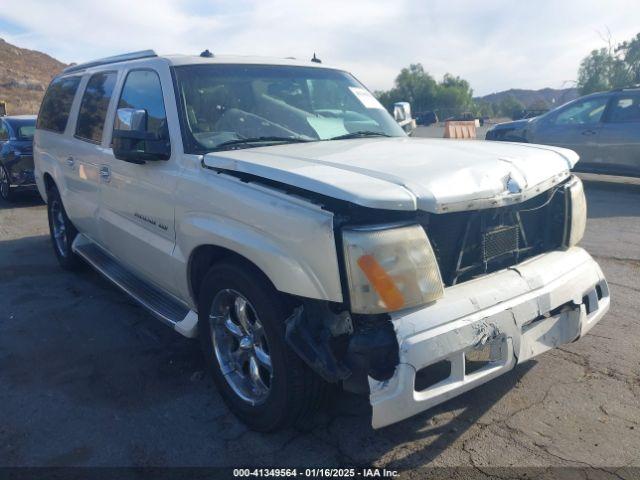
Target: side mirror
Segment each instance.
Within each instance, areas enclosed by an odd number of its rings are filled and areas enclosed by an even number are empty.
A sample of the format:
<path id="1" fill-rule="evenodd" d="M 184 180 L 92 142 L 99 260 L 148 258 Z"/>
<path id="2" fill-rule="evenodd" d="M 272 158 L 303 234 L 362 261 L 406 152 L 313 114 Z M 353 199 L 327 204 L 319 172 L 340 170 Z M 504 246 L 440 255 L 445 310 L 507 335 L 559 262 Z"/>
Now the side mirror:
<path id="1" fill-rule="evenodd" d="M 143 109 L 121 108 L 117 110 L 112 140 L 112 144 L 114 155 L 117 159 L 138 164 L 143 164 L 147 161 L 168 160 L 171 152 L 165 124 L 160 126 L 160 130 L 164 133 L 159 135 L 147 131 L 149 119 L 147 111 Z"/>
<path id="2" fill-rule="evenodd" d="M 396 102 L 394 105 L 393 115 L 395 120 L 400 126 L 408 135 L 412 135 L 416 128 L 416 121 L 412 118 L 410 105 L 409 102 Z"/>

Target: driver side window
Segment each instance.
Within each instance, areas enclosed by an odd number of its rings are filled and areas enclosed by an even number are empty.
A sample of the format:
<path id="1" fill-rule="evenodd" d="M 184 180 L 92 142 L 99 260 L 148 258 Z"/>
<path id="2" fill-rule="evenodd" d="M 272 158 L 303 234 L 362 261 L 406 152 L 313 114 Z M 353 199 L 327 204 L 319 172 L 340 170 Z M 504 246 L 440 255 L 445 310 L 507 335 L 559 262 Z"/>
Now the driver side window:
<path id="1" fill-rule="evenodd" d="M 558 125 L 589 125 L 599 123 L 601 119 L 608 101 L 608 97 L 596 97 L 577 102 L 560 111 L 556 116 L 554 124 Z"/>
<path id="2" fill-rule="evenodd" d="M 160 79 L 155 71 L 149 70 L 132 70 L 127 75 L 118 104 L 118 109 L 125 108 L 141 109 L 147 112 L 147 122 L 146 129 L 147 133 L 153 134 L 156 139 L 161 139 L 169 141 L 167 121 Z"/>

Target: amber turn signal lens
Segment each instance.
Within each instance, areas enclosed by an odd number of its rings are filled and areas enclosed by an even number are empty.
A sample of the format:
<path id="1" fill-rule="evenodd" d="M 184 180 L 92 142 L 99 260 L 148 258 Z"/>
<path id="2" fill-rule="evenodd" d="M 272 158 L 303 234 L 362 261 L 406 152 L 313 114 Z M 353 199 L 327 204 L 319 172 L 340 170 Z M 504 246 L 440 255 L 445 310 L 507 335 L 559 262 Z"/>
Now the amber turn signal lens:
<path id="1" fill-rule="evenodd" d="M 373 255 L 363 255 L 357 261 L 357 263 L 388 309 L 395 310 L 402 308 L 405 302 L 402 294 L 398 289 L 392 279 L 378 262 Z"/>

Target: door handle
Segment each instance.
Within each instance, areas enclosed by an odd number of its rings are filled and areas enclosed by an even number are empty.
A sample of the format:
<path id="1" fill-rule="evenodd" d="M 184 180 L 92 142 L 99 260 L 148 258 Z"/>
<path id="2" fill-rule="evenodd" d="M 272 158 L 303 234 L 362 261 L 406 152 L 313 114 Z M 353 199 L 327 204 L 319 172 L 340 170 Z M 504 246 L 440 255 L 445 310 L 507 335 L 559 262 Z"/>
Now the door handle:
<path id="1" fill-rule="evenodd" d="M 75 159 L 71 156 L 69 156 L 66 160 L 67 165 L 72 168 L 74 167 L 75 163 Z"/>
<path id="2" fill-rule="evenodd" d="M 100 176 L 103 181 L 108 182 L 110 179 L 111 174 L 110 171 L 109 167 L 101 167 L 99 172 Z"/>
<path id="3" fill-rule="evenodd" d="M 597 132 L 593 130 L 586 130 L 582 132 L 581 131 L 582 135 L 587 136 L 595 135 Z"/>

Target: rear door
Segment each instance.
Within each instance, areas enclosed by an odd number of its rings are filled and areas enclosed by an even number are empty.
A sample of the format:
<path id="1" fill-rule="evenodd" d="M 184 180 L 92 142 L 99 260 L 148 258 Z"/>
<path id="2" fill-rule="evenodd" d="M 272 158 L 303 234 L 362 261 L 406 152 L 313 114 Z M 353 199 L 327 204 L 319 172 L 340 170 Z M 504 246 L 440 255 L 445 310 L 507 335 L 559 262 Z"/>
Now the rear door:
<path id="1" fill-rule="evenodd" d="M 80 230 L 84 232 L 85 220 L 88 218 L 86 204 L 78 195 L 82 190 L 78 184 L 79 180 L 79 171 L 74 162 L 74 142 L 71 124 L 75 125 L 75 121 L 69 121 L 77 112 L 79 99 L 76 94 L 81 83 L 81 76 L 76 75 L 55 78 L 51 83 L 43 99 L 36 125 L 36 140 L 35 145 L 37 149 L 34 153 L 38 159 L 39 167 L 42 171 L 48 171 L 53 174 L 67 214 L 72 221 Z"/>
<path id="2" fill-rule="evenodd" d="M 580 165 L 591 163 L 598 157 L 603 115 L 606 109 L 609 97 L 605 95 L 589 97 L 575 101 L 541 118 L 537 121 L 534 129 L 531 133 L 531 142 L 568 148 L 575 151 L 580 155 L 581 161 Z"/>
<path id="3" fill-rule="evenodd" d="M 623 92 L 615 94 L 605 117 L 600 137 L 600 153 L 596 167 L 597 169 L 606 173 L 614 173 L 634 175 L 640 175 L 640 91 Z"/>
<path id="4" fill-rule="evenodd" d="M 86 81 L 75 122 L 72 126 L 74 132 L 73 149 L 69 151 L 64 160 L 65 167 L 69 179 L 67 183 L 71 196 L 77 199 L 75 203 L 77 225 L 82 232 L 97 242 L 101 241 L 98 223 L 100 192 L 99 169 L 108 153 L 108 148 L 103 145 L 103 134 L 105 121 L 117 78 L 117 71 L 105 71 L 90 74 Z"/>

